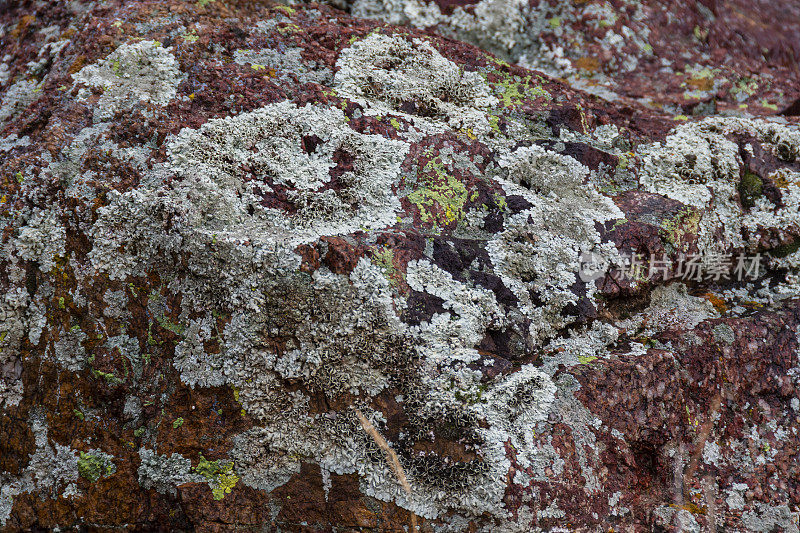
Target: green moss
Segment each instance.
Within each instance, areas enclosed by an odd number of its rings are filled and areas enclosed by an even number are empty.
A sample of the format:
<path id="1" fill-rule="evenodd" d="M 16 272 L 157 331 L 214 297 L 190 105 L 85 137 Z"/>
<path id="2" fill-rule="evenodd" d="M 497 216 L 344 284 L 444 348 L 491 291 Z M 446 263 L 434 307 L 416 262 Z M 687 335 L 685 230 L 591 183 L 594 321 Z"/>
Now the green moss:
<path id="1" fill-rule="evenodd" d="M 109 476 L 114 473 L 116 469 L 112 461 L 103 455 L 97 455 L 80 452 L 80 457 L 77 462 L 78 470 L 80 476 L 92 483 L 96 482 L 99 478 Z"/>
<path id="2" fill-rule="evenodd" d="M 184 419 L 181 417 L 179 417 L 173 422 L 172 427 L 175 429 L 180 428 L 184 423 Z"/>
<path id="3" fill-rule="evenodd" d="M 73 414 L 74 414 L 76 418 L 80 419 L 81 421 L 85 420 L 85 416 L 84 415 L 81 411 L 77 409 L 73 409 Z"/>
<path id="4" fill-rule="evenodd" d="M 134 436 L 138 438 L 142 436 L 144 434 L 145 430 L 145 428 L 144 427 L 140 427 L 133 431 Z"/>
<path id="5" fill-rule="evenodd" d="M 754 207 L 756 199 L 763 195 L 763 182 L 760 176 L 748 170 L 746 170 L 738 186 L 738 191 L 740 196 L 740 200 L 743 206 L 748 209 Z"/>

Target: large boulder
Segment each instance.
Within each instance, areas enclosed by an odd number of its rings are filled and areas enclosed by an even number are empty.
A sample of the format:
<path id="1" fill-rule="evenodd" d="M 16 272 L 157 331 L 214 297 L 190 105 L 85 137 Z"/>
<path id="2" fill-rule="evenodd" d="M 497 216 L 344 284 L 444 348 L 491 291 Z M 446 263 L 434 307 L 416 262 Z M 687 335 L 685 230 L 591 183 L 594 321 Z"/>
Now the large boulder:
<path id="1" fill-rule="evenodd" d="M 798 531 L 800 397 L 800 132 L 780 61 L 769 73 L 776 100 L 730 100 L 730 86 L 696 113 L 669 103 L 660 78 L 633 97 L 584 92 L 574 69 L 565 80 L 507 63 L 523 53 L 490 32 L 459 30 L 446 13 L 482 13 L 480 6 L 416 2 L 435 16 L 423 24 L 387 0 L 380 14 L 403 26 L 355 17 L 328 5 L 282 5 L 253 1 L 0 2 L 0 225 L 0 530 L 341 531 L 558 531 L 573 530 Z M 591 8 L 578 4 L 560 11 L 547 25 L 573 32 Z M 610 65 L 603 75 L 619 84 L 650 72 Z M 617 16 L 664 36 L 655 19 L 624 10 Z M 735 60 L 717 67 L 731 76 L 754 61 L 745 48 Z M 700 26 L 689 54 L 712 44 L 708 26 Z M 783 20 L 770 38 L 784 45 L 794 25 Z M 548 41 L 520 28 L 531 55 Z M 378 2 L 338 5 L 374 17 Z M 438 36 L 431 27 L 487 48 Z"/>

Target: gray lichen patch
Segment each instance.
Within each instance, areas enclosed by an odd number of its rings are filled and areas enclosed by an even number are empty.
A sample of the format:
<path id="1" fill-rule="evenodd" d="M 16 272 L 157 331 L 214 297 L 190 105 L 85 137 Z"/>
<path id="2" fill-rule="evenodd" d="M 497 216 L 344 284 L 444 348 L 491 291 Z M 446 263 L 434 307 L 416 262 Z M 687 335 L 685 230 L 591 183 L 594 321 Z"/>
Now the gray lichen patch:
<path id="1" fill-rule="evenodd" d="M 473 131 L 475 135 L 488 133 L 491 129 L 485 113 L 498 103 L 490 89 L 479 73 L 467 71 L 441 55 L 429 42 L 418 38 L 411 40 L 398 36 L 388 36 L 374 33 L 340 52 L 334 84 L 340 94 L 364 105 L 370 114 L 393 113 L 411 118 L 423 129 L 440 129 L 444 126 Z"/>
<path id="2" fill-rule="evenodd" d="M 37 99 L 41 84 L 35 80 L 20 80 L 13 84 L 6 90 L 0 103 L 0 124 L 17 117 L 21 113 L 32 103 Z"/>
<path id="3" fill-rule="evenodd" d="M 175 495 L 177 486 L 185 483 L 200 482 L 206 481 L 202 476 L 193 472 L 191 460 L 175 453 L 170 456 L 161 455 L 149 449 L 141 448 L 138 453 L 141 461 L 137 471 L 139 484 L 146 489 L 152 488 L 162 494 L 170 493 Z"/>
<path id="4" fill-rule="evenodd" d="M 118 111 L 129 110 L 141 102 L 151 103 L 157 106 L 164 106 L 175 97 L 178 85 L 184 77 L 174 56 L 158 42 L 146 40 L 133 44 L 122 44 L 107 57 L 92 65 L 86 66 L 73 76 L 75 82 L 103 90 L 103 94 L 97 104 L 95 115 L 96 121 L 109 119 Z"/>
<path id="5" fill-rule="evenodd" d="M 242 115 L 209 121 L 198 130 L 183 130 L 169 148 L 173 169 L 184 178 L 185 187 L 199 186 L 208 188 L 228 204 L 227 216 L 243 217 L 248 207 L 256 210 L 255 220 L 277 219 L 291 230 L 317 236 L 392 225 L 399 202 L 392 193 L 392 185 L 399 177 L 399 168 L 408 149 L 406 143 L 386 139 L 380 136 L 357 133 L 348 127 L 345 115 L 338 109 L 312 105 L 300 107 L 288 102 L 281 102 Z M 290 218 L 285 212 L 261 207 L 261 198 L 277 186 L 284 187 L 296 211 Z M 242 202 L 231 199 L 233 194 L 243 194 Z M 333 179 L 337 180 L 339 187 L 329 187 Z M 348 162 L 344 167 L 340 162 L 342 158 Z"/>
<path id="6" fill-rule="evenodd" d="M 295 75 L 300 83 L 312 82 L 328 86 L 332 80 L 333 76 L 329 68 L 319 65 L 314 62 L 306 62 L 301 55 L 302 48 L 296 47 L 287 47 L 281 50 L 267 48 L 257 49 L 235 50 L 234 55 L 234 62 L 241 64 L 248 64 L 255 70 L 270 69 L 275 70 L 274 74 L 279 77 L 284 78 L 288 75 Z"/>
<path id="7" fill-rule="evenodd" d="M 19 350 L 27 331 L 28 323 L 27 311 L 29 303 L 29 295 L 24 289 L 16 288 L 6 292 L 0 301 L 0 407 L 4 407 L 18 404 L 22 397 L 23 387 L 21 378 L 22 372 L 22 362 Z"/>
<path id="8" fill-rule="evenodd" d="M 170 165 L 155 169 L 147 179 L 150 185 L 114 196 L 111 205 L 100 210 L 100 219 L 92 230 L 95 244 L 90 256 L 94 267 L 107 271 L 113 279 L 142 273 L 146 267 L 173 257 L 184 251 L 197 250 L 196 269 L 216 260 L 205 253 L 206 246 L 213 245 L 223 254 L 256 254 L 263 260 L 293 262 L 291 251 L 297 245 L 323 236 L 393 226 L 400 204 L 392 189 L 409 146 L 405 143 L 352 131 L 342 111 L 315 105 L 300 107 L 285 101 L 252 112 L 207 122 L 199 130 L 185 129 L 169 144 Z M 281 204 L 275 189 L 283 191 L 286 204 Z M 171 186 L 161 185 L 175 176 L 179 180 Z M 239 245 L 246 240 L 253 242 L 256 249 Z M 167 233 L 162 230 L 169 219 L 173 230 Z M 234 278 L 234 272 L 216 273 Z"/>
<path id="9" fill-rule="evenodd" d="M 490 257 L 504 283 L 520 301 L 520 309 L 531 321 L 530 332 L 535 342 L 541 343 L 575 319 L 563 312 L 567 306 L 575 307 L 582 297 L 591 300 L 596 290 L 593 283 L 586 283 L 583 295 L 577 294 L 573 287 L 579 282 L 580 258 L 582 254 L 594 254 L 600 261 L 613 262 L 619 255 L 612 243 L 602 243 L 594 224 L 625 217 L 610 199 L 604 196 L 591 184 L 583 185 L 590 170 L 569 157 L 534 146 L 521 148 L 505 156 L 500 163 L 507 176 L 498 178 L 507 195 L 521 195 L 533 206 L 510 218 L 503 231 L 487 244 Z"/>
<path id="10" fill-rule="evenodd" d="M 24 493 L 38 493 L 43 497 L 48 496 L 52 498 L 69 495 L 74 482 L 79 478 L 78 458 L 72 448 L 57 443 L 51 444 L 48 435 L 48 429 L 44 412 L 35 408 L 30 417 L 30 428 L 33 433 L 36 447 L 27 465 L 18 476 L 0 475 L 0 526 L 5 526 L 14 504 L 14 497 Z"/>
<path id="11" fill-rule="evenodd" d="M 420 28 L 427 28 L 442 23 L 447 23 L 451 28 L 443 27 L 442 30 L 458 33 L 461 39 L 479 43 L 485 48 L 495 53 L 506 54 L 516 45 L 538 33 L 530 27 L 532 20 L 527 16 L 526 9 L 531 4 L 523 0 L 481 0 L 469 9 L 455 4 L 452 15 L 445 15 L 436 3 L 422 0 L 355 0 L 349 2 L 353 13 L 357 16 L 382 19 L 394 24 L 408 24 Z"/>
<path id="12" fill-rule="evenodd" d="M 42 211 L 37 209 L 28 218 L 25 224 L 19 228 L 18 234 L 13 243 L 13 248 L 20 258 L 36 262 L 42 272 L 50 272 L 55 266 L 55 258 L 65 255 L 66 230 L 59 220 L 55 210 Z"/>

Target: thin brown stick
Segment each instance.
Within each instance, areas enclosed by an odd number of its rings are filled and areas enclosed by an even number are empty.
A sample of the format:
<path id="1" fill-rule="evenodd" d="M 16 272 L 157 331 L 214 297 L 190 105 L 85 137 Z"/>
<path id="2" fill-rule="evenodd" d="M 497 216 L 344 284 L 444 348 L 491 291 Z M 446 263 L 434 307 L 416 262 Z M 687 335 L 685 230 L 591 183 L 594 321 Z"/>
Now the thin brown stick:
<path id="1" fill-rule="evenodd" d="M 397 455 L 382 435 L 377 430 L 374 426 L 362 413 L 359 409 L 354 409 L 356 415 L 366 433 L 371 436 L 378 446 L 383 450 L 386 455 L 388 464 L 406 493 L 411 495 L 412 489 L 408 481 L 402 466 Z M 417 531 L 417 525 L 416 516 L 412 511 L 411 516 L 411 532 Z"/>

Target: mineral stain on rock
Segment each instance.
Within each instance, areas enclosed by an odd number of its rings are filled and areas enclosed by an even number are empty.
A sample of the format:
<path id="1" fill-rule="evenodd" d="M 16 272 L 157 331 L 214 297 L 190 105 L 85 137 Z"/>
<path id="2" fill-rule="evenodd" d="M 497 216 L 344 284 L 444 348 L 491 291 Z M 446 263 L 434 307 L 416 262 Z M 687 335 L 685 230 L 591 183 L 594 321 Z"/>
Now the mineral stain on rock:
<path id="1" fill-rule="evenodd" d="M 800 423 L 800 130 L 793 108 L 797 88 L 788 78 L 797 26 L 787 14 L 766 36 L 753 9 L 740 2 L 698 4 L 693 8 L 658 2 L 544 2 L 368 0 L 282 5 L 270 1 L 8 2 L 0 17 L 0 531 L 64 530 L 279 531 L 798 531 L 800 484 L 796 445 Z M 750 46 L 728 46 L 741 33 L 762 44 L 767 63 Z M 691 275 L 677 271 L 696 257 Z M 586 273 L 586 258 L 603 267 Z"/>

